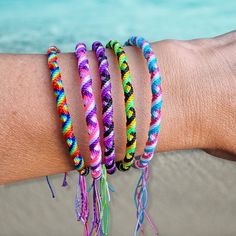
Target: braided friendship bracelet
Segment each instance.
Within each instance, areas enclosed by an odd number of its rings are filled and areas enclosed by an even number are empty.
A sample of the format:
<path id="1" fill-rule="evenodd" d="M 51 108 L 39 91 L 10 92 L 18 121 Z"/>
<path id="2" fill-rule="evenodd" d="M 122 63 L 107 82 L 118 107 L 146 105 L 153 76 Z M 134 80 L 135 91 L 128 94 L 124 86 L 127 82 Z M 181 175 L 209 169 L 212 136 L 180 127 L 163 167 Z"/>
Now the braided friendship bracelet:
<path id="1" fill-rule="evenodd" d="M 121 73 L 123 89 L 124 89 L 125 102 L 126 120 L 126 131 L 127 139 L 126 150 L 126 154 L 124 160 L 122 161 L 117 162 L 117 166 L 119 170 L 125 171 L 127 170 L 132 166 L 136 148 L 136 115 L 134 105 L 134 98 L 132 82 L 130 72 L 125 53 L 120 43 L 114 40 L 111 40 L 105 47 L 113 49 L 117 57 Z"/>
<path id="2" fill-rule="evenodd" d="M 107 171 L 108 174 L 112 174 L 114 173 L 116 169 L 115 158 L 115 153 L 114 132 L 113 111 L 112 100 L 111 87 L 110 74 L 108 68 L 108 63 L 107 58 L 105 54 L 105 49 L 101 43 L 99 42 L 94 42 L 92 46 L 93 51 L 95 52 L 99 67 L 99 71 L 101 82 L 101 87 L 102 109 L 103 121 L 104 131 L 104 135 L 103 133 L 104 141 L 104 159 Z"/>
<path id="3" fill-rule="evenodd" d="M 149 177 L 149 164 L 154 154 L 158 141 L 159 134 L 160 128 L 161 115 L 162 99 L 162 95 L 161 80 L 159 68 L 157 64 L 157 59 L 149 43 L 141 37 L 132 37 L 124 44 L 128 46 L 130 45 L 139 47 L 143 51 L 144 56 L 148 63 L 148 69 L 151 76 L 152 103 L 151 108 L 151 119 L 150 126 L 148 134 L 148 139 L 143 153 L 140 158 L 135 160 L 134 164 L 137 168 L 142 170 L 142 173 L 137 185 L 134 196 L 134 199 L 137 210 L 137 222 L 134 235 L 136 235 L 139 229 L 143 230 L 143 222 L 145 217 L 146 217 L 154 232 L 158 235 L 158 231 L 156 227 L 152 222 L 146 211 L 147 204 L 148 200 L 148 194 L 147 185 Z"/>
<path id="4" fill-rule="evenodd" d="M 85 230 L 87 229 L 89 212 L 88 205 L 88 197 L 86 184 L 85 177 L 89 172 L 89 168 L 85 166 L 85 163 L 80 153 L 76 139 L 76 138 L 73 132 L 72 121 L 69 112 L 65 94 L 61 77 L 60 69 L 57 61 L 58 59 L 57 54 L 60 50 L 53 46 L 48 49 L 48 64 L 51 74 L 51 79 L 54 92 L 56 99 L 57 108 L 60 118 L 62 125 L 62 132 L 66 140 L 67 146 L 69 147 L 70 155 L 74 161 L 75 167 L 80 173 L 79 178 L 79 183 L 77 187 L 77 193 L 80 191 L 80 195 L 81 199 L 79 197 L 76 193 L 75 206 L 75 210 L 78 221 L 82 220 L 85 226 Z M 49 184 L 48 179 L 47 177 L 47 181 Z"/>
<path id="5" fill-rule="evenodd" d="M 68 146 L 71 158 L 73 159 L 76 170 L 82 175 L 87 175 L 89 172 L 89 168 L 85 166 L 85 163 L 80 153 L 77 141 L 75 136 L 73 132 L 72 120 L 71 119 L 67 103 L 64 89 L 61 77 L 61 74 L 60 69 L 58 63 L 58 58 L 57 53 L 60 53 L 59 49 L 54 46 L 53 46 L 48 49 L 47 55 L 48 53 L 48 66 L 50 70 L 51 74 L 51 80 L 54 91 L 54 92 L 56 99 L 57 110 L 59 114 L 62 125 L 62 132 Z"/>
<path id="6" fill-rule="evenodd" d="M 102 200 L 101 197 L 100 190 L 98 182 L 102 177 L 102 153 L 100 143 L 100 132 L 99 125 L 96 113 L 96 106 L 92 88 L 92 79 L 90 75 L 88 60 L 86 54 L 86 45 L 82 43 L 78 43 L 75 48 L 75 52 L 78 62 L 78 70 L 80 78 L 81 90 L 82 97 L 83 99 L 86 122 L 88 130 L 89 140 L 89 146 L 91 157 L 91 165 L 93 181 L 93 209 L 94 215 L 92 227 L 89 235 L 92 235 L 95 229 L 95 235 L 102 231 L 101 222 L 103 218 Z M 85 232 L 88 234 L 88 231 Z"/>
<path id="7" fill-rule="evenodd" d="M 130 45 L 139 47 L 142 51 L 146 60 L 147 60 L 149 73 L 151 74 L 151 84 L 152 96 L 151 115 L 151 119 L 150 126 L 148 134 L 148 140 L 147 140 L 143 155 L 142 154 L 139 160 L 135 160 L 135 166 L 141 169 L 146 167 L 151 160 L 153 156 L 158 143 L 159 134 L 161 118 L 162 96 L 161 79 L 160 72 L 159 68 L 157 64 L 157 59 L 150 45 L 144 38 L 140 37 L 131 37 L 126 43 L 125 45 Z"/>
<path id="8" fill-rule="evenodd" d="M 81 89 L 82 98 L 83 98 L 85 114 L 89 137 L 89 147 L 91 155 L 91 160 L 92 178 L 96 179 L 100 178 L 102 173 L 101 163 L 102 161 L 102 155 L 100 143 L 100 133 L 98 121 L 96 113 L 96 106 L 92 88 L 92 79 L 90 75 L 89 68 L 88 60 L 86 54 L 86 45 L 82 43 L 78 43 L 75 48 L 75 52 L 78 62 L 78 69 L 80 77 Z"/>

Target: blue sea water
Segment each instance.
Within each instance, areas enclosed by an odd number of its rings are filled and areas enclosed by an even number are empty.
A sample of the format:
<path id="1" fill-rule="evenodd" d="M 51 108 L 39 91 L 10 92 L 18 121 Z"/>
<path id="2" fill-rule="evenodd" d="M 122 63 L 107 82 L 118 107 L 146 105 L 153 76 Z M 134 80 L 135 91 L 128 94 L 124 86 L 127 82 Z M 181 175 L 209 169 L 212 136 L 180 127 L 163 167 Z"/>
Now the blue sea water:
<path id="1" fill-rule="evenodd" d="M 132 35 L 142 35 L 151 41 L 154 41 L 168 38 L 183 39 L 188 39 L 200 37 L 210 37 L 236 29 L 236 0 L 152 0 L 148 1 L 134 0 L 89 0 L 85 1 L 75 0 L 59 0 L 55 1 L 43 0 L 0 0 L 0 52 L 21 53 L 43 53 L 51 45 L 56 45 L 63 51 L 73 51 L 77 41 L 81 41 L 90 44 L 95 40 L 100 40 L 104 43 L 111 39 L 116 39 L 122 42 Z"/>

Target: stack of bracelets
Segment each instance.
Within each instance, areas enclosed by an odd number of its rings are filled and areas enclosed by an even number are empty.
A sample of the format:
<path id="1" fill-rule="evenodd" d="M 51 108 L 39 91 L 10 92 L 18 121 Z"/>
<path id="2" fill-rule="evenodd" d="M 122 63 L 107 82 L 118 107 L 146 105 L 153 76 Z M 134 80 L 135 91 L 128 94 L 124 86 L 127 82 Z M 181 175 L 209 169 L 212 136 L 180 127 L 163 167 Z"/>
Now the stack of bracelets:
<path id="1" fill-rule="evenodd" d="M 51 74 L 51 80 L 56 100 L 57 109 L 62 125 L 62 132 L 69 150 L 70 155 L 75 165 L 75 169 L 79 172 L 75 202 L 75 209 L 77 220 L 82 222 L 84 226 L 84 235 L 88 236 L 93 235 L 108 235 L 110 192 L 111 188 L 107 181 L 107 174 L 111 175 L 117 170 L 126 171 L 133 167 L 141 171 L 141 176 L 138 181 L 134 196 L 134 200 L 137 211 L 137 223 L 135 227 L 134 235 L 137 235 L 139 230 L 144 234 L 143 225 L 145 217 L 150 224 L 155 234 L 158 234 L 157 229 L 146 212 L 148 197 L 147 184 L 149 177 L 149 164 L 154 154 L 158 141 L 161 117 L 162 98 L 161 79 L 157 63 L 157 59 L 149 43 L 141 37 L 132 37 L 123 45 L 128 46 L 135 46 L 141 49 L 144 56 L 147 62 L 151 80 L 152 101 L 150 126 L 144 152 L 141 156 L 135 158 L 136 142 L 136 117 L 134 97 L 134 90 L 132 84 L 132 79 L 125 51 L 118 41 L 112 40 L 107 43 L 106 48 L 112 49 L 116 55 L 121 75 L 121 79 L 124 92 L 124 96 L 126 120 L 126 152 L 123 161 L 116 162 L 115 141 L 113 114 L 111 77 L 109 71 L 109 66 L 104 47 L 100 42 L 93 42 L 92 49 L 95 53 L 98 63 L 99 75 L 101 82 L 101 88 L 103 136 L 103 143 L 101 146 L 100 134 L 101 133 L 98 121 L 95 101 L 92 88 L 92 79 L 90 74 L 89 63 L 86 54 L 86 45 L 82 43 L 76 44 L 75 53 L 77 59 L 81 93 L 83 101 L 85 117 L 88 133 L 88 140 L 89 144 L 91 173 L 93 180 L 91 187 L 87 188 L 86 181 L 86 176 L 89 172 L 89 168 L 85 164 L 84 160 L 80 152 L 76 138 L 73 132 L 73 128 L 64 90 L 58 60 L 59 49 L 53 46 L 48 49 L 48 64 Z M 92 190 L 93 207 L 90 210 L 89 197 L 89 191 Z M 64 177 L 63 186 L 67 185 L 66 178 L 67 172 Z M 91 213 L 93 213 L 92 222 L 89 221 Z M 102 155 L 102 146 L 104 146 L 104 154 Z"/>

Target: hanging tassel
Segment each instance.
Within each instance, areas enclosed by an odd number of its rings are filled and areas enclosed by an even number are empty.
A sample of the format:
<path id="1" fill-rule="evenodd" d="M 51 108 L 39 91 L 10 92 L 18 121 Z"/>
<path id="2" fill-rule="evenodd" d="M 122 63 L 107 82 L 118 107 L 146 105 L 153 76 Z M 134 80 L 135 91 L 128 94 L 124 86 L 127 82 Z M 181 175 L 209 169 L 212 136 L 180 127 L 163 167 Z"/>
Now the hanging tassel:
<path id="1" fill-rule="evenodd" d="M 84 225 L 84 236 L 89 236 L 89 228 L 88 224 L 89 214 L 89 202 L 88 193 L 86 185 L 86 181 L 85 176 L 83 176 L 79 174 L 77 185 L 75 201 L 75 214 L 76 212 L 77 221 L 82 221 Z"/>
<path id="2" fill-rule="evenodd" d="M 109 189 L 110 187 L 107 181 L 107 171 L 105 165 L 103 165 L 102 168 L 102 176 L 100 180 L 100 188 L 102 203 L 101 209 L 102 213 L 102 231 L 103 235 L 108 235 L 109 231 L 109 210 L 110 194 Z"/>
<path id="3" fill-rule="evenodd" d="M 64 175 L 62 186 L 63 187 L 69 186 L 68 185 L 67 179 L 68 173 L 68 172 L 65 172 Z"/>
<path id="4" fill-rule="evenodd" d="M 55 195 L 49 180 L 48 176 L 46 176 L 46 180 L 52 196 L 52 198 L 55 198 Z"/>
<path id="5" fill-rule="evenodd" d="M 93 219 L 92 228 L 90 232 L 90 235 L 102 235 L 102 232 L 101 221 L 103 217 L 102 213 L 101 198 L 101 197 L 98 184 L 99 184 L 100 179 L 94 179 L 93 182 L 92 186 L 93 192 L 93 205 L 94 215 Z"/>
<path id="6" fill-rule="evenodd" d="M 110 191 L 115 193 L 115 191 L 111 185 L 107 182 L 107 175 L 106 168 L 103 164 L 102 171 L 102 175 L 100 179 L 95 179 L 88 189 L 88 193 L 89 191 L 90 193 L 93 188 L 93 200 L 94 214 L 94 218 L 91 231 L 90 230 L 90 235 L 108 235 L 109 217 L 109 207 L 108 202 L 110 202 Z"/>
<path id="7" fill-rule="evenodd" d="M 135 190 L 134 199 L 135 204 L 137 211 L 137 223 L 135 229 L 134 236 L 136 236 L 139 230 L 139 228 L 144 236 L 144 230 L 143 226 L 144 218 L 146 217 L 147 220 L 153 230 L 154 234 L 157 235 L 158 235 L 158 230 L 154 223 L 152 221 L 148 214 L 147 215 L 146 209 L 148 201 L 148 192 L 147 187 L 149 176 L 149 168 L 147 165 L 145 168 L 141 170 L 143 172 L 142 173 L 139 179 Z"/>

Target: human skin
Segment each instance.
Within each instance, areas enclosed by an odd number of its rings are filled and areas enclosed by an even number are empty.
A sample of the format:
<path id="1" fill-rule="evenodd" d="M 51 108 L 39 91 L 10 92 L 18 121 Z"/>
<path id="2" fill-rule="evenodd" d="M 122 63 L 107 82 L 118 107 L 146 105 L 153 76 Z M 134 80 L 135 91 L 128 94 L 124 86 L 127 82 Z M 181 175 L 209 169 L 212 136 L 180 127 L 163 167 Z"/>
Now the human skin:
<path id="1" fill-rule="evenodd" d="M 167 40 L 153 43 L 152 46 L 158 58 L 162 78 L 163 98 L 162 121 L 157 151 L 161 152 L 183 149 L 201 148 L 216 156 L 236 161 L 236 49 L 236 31 L 224 35 L 208 39 L 199 39 L 187 41 Z M 26 179 L 69 171 L 74 169 L 73 165 L 61 133 L 61 126 L 57 112 L 48 68 L 46 55 L 24 55 L 0 54 L 0 96 L 1 100 L 0 111 L 0 184 Z M 125 47 L 133 81 L 137 123 L 137 144 L 136 155 L 142 154 L 146 142 L 150 119 L 151 92 L 150 87 L 150 78 L 147 68 L 147 64 L 140 50 L 133 47 Z M 80 90 L 80 85 L 75 54 L 71 53 L 63 54 L 59 54 L 59 64 L 76 137 L 82 154 L 88 165 L 89 163 L 88 138 Z M 116 159 L 120 160 L 124 158 L 126 142 L 124 100 L 119 69 L 115 56 L 111 50 L 107 49 L 106 51 L 110 67 L 114 112 Z M 101 128 L 101 87 L 95 55 L 91 50 L 87 54 L 93 81 L 93 89 L 97 105 L 97 111 Z"/>

